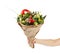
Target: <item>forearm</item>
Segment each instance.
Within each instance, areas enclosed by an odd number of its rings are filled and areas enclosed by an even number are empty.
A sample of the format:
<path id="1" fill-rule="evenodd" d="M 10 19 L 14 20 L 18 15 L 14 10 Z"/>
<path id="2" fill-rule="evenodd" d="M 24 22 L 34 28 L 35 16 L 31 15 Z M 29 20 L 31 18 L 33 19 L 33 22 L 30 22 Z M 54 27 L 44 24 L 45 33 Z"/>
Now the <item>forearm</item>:
<path id="1" fill-rule="evenodd" d="M 35 39 L 35 41 L 36 43 L 45 45 L 52 46 L 56 46 L 60 45 L 60 38 L 58 39 L 53 40 L 51 39 Z"/>

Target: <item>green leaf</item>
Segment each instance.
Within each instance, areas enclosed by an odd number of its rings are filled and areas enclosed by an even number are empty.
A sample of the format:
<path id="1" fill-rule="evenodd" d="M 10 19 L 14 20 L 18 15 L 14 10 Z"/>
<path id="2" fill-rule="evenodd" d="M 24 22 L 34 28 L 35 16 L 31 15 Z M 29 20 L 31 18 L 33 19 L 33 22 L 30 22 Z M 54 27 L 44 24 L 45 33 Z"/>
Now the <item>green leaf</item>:
<path id="1" fill-rule="evenodd" d="M 43 20 L 42 14 L 41 16 L 40 14 L 40 19 Z"/>
<path id="2" fill-rule="evenodd" d="M 25 25 L 30 25 L 29 22 L 26 22 Z"/>
<path id="3" fill-rule="evenodd" d="M 46 14 L 43 18 L 44 20 L 46 18 Z"/>
<path id="4" fill-rule="evenodd" d="M 18 16 L 21 18 L 24 16 L 21 14 Z"/>
<path id="5" fill-rule="evenodd" d="M 22 20 L 24 20 L 28 18 L 29 18 L 30 14 L 29 13 L 25 13 L 23 16 Z"/>
<path id="6" fill-rule="evenodd" d="M 19 16 L 17 19 L 17 22 L 21 21 L 20 20 Z"/>
<path id="7" fill-rule="evenodd" d="M 32 18 L 36 21 L 38 21 L 38 18 Z"/>
<path id="8" fill-rule="evenodd" d="M 39 24 L 43 24 L 44 22 L 44 20 L 40 19 L 38 21 Z"/>
<path id="9" fill-rule="evenodd" d="M 29 13 L 25 13 L 23 16 L 23 17 L 27 18 L 31 15 Z"/>

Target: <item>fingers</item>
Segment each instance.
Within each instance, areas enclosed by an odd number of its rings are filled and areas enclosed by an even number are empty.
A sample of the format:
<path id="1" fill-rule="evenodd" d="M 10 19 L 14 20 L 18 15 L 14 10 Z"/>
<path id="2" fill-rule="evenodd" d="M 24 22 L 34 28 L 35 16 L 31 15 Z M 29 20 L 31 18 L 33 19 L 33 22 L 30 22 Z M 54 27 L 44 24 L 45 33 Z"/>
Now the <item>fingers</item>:
<path id="1" fill-rule="evenodd" d="M 34 42 L 35 44 L 34 38 L 28 38 L 28 43 L 30 47 L 34 48 Z"/>
<path id="2" fill-rule="evenodd" d="M 31 42 L 32 43 L 36 43 L 36 39 L 35 41 L 36 38 L 35 38 L 32 40 L 28 39 L 28 43 Z"/>

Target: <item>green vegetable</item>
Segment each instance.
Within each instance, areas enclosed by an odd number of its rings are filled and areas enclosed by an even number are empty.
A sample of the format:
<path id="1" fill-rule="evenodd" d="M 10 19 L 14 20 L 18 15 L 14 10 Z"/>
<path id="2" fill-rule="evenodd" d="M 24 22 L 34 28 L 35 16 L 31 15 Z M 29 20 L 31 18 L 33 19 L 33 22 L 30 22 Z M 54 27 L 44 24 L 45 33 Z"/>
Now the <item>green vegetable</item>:
<path id="1" fill-rule="evenodd" d="M 38 23 L 41 24 L 45 23 L 44 22 L 44 20 L 40 19 L 38 19 Z"/>
<path id="2" fill-rule="evenodd" d="M 18 22 L 20 22 L 20 18 L 18 16 L 17 21 Z"/>
<path id="3" fill-rule="evenodd" d="M 27 22 L 25 22 L 25 25 L 31 25 Z"/>
<path id="4" fill-rule="evenodd" d="M 35 14 L 33 18 L 37 18 L 37 16 Z"/>
<path id="5" fill-rule="evenodd" d="M 38 18 L 32 18 L 37 22 L 38 20 Z"/>
<path id="6" fill-rule="evenodd" d="M 31 13 L 26 12 L 28 13 L 21 14 L 18 16 L 17 21 L 18 22 L 20 22 L 24 25 L 33 25 L 37 26 L 37 25 L 45 23 L 44 22 L 44 18 L 45 20 L 46 15 L 44 16 L 40 14 L 37 12 L 32 12 L 34 13 L 30 12 Z M 33 23 L 28 23 L 31 21 L 32 22 L 32 18 L 34 21 Z M 31 19 L 30 18 L 31 15 Z M 27 21 L 27 19 L 28 19 L 28 20 Z M 29 19 L 30 19 L 30 20 L 29 21 Z"/>
<path id="7" fill-rule="evenodd" d="M 37 18 L 37 15 L 34 15 L 33 19 L 37 22 L 39 18 L 39 15 Z"/>
<path id="8" fill-rule="evenodd" d="M 34 25 L 37 26 L 39 24 L 36 22 L 34 22 Z"/>
<path id="9" fill-rule="evenodd" d="M 41 16 L 40 14 L 40 19 L 43 20 L 42 14 Z"/>
<path id="10" fill-rule="evenodd" d="M 21 18 L 24 16 L 21 14 L 18 16 Z"/>
<path id="11" fill-rule="evenodd" d="M 26 13 L 22 16 L 27 18 L 31 15 L 29 13 Z"/>
<path id="12" fill-rule="evenodd" d="M 38 13 L 36 14 L 37 18 L 40 18 L 40 14 Z"/>
<path id="13" fill-rule="evenodd" d="M 23 20 L 20 22 L 23 24 L 25 24 L 25 21 Z"/>
<path id="14" fill-rule="evenodd" d="M 30 14 L 29 13 L 25 13 L 23 16 L 22 20 L 24 20 L 28 18 L 29 18 Z"/>
<path id="15" fill-rule="evenodd" d="M 41 24 L 45 23 L 44 22 L 44 20 L 41 20 Z"/>
<path id="16" fill-rule="evenodd" d="M 46 18 L 46 14 L 43 18 L 44 20 Z"/>
<path id="17" fill-rule="evenodd" d="M 38 19 L 38 23 L 40 24 L 41 19 Z"/>

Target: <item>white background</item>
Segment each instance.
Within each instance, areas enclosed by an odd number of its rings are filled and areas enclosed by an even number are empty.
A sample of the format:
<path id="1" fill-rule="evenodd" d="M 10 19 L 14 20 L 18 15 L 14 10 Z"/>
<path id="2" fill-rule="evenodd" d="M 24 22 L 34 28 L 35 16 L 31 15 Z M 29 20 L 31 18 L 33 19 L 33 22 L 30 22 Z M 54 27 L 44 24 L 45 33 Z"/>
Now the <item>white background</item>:
<path id="1" fill-rule="evenodd" d="M 27 39 L 22 30 L 17 23 L 16 19 L 17 17 L 17 13 L 18 15 L 21 11 L 21 10 L 26 8 L 27 9 L 28 9 L 32 11 L 40 11 L 43 15 L 47 15 L 47 17 L 46 17 L 44 25 L 42 26 L 40 31 L 36 36 L 36 38 L 43 39 L 55 39 L 60 38 L 60 1 L 58 0 L 0 0 L 0 54 L 60 54 L 60 46 L 53 47 L 41 45 L 35 44 L 35 48 L 34 49 L 30 48 L 27 42 Z"/>

